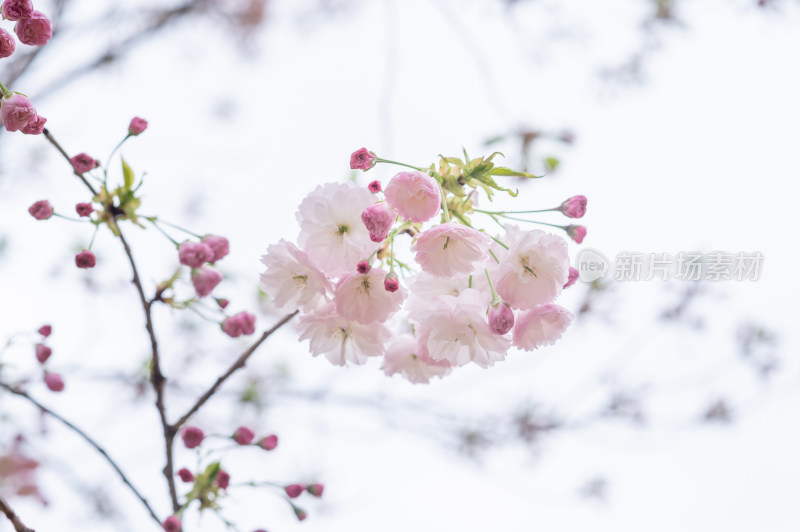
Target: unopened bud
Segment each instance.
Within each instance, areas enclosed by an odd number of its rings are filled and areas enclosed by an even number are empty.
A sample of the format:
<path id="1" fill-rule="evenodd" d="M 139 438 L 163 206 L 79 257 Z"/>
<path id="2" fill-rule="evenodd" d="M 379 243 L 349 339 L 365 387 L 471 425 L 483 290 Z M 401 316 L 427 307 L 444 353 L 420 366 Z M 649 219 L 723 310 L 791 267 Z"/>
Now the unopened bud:
<path id="1" fill-rule="evenodd" d="M 186 468 L 181 468 L 177 473 L 181 480 L 186 483 L 193 482 L 195 477 L 194 476 L 192 472 Z"/>
<path id="2" fill-rule="evenodd" d="M 308 493 L 316 497 L 321 497 L 323 493 L 324 489 L 324 485 L 322 484 L 316 483 L 318 484 L 314 484 L 307 486 L 306 491 L 307 489 Z"/>
<path id="3" fill-rule="evenodd" d="M 181 436 L 184 443 L 186 447 L 190 449 L 198 447 L 203 442 L 204 438 L 204 432 L 200 428 L 193 426 L 185 426 L 181 432 Z"/>
<path id="4" fill-rule="evenodd" d="M 371 267 L 368 261 L 364 260 L 358 263 L 356 268 L 358 273 L 362 274 L 366 274 L 370 271 Z"/>
<path id="5" fill-rule="evenodd" d="M 45 372 L 44 377 L 44 381 L 46 385 L 51 391 L 55 392 L 59 392 L 63 391 L 65 387 L 64 382 L 61 376 L 57 373 Z"/>
<path id="6" fill-rule="evenodd" d="M 35 354 L 38 361 L 43 364 L 48 360 L 52 353 L 52 349 L 49 347 L 41 343 L 37 343 L 35 347 Z"/>
<path id="7" fill-rule="evenodd" d="M 494 305 L 490 308 L 488 316 L 488 322 L 492 332 L 499 335 L 503 335 L 512 329 L 514 322 L 514 315 L 512 310 L 505 302 L 501 302 Z"/>
<path id="8" fill-rule="evenodd" d="M 276 448 L 278 444 L 278 437 L 275 435 L 270 435 L 259 441 L 258 445 L 264 449 L 270 451 Z"/>
<path id="9" fill-rule="evenodd" d="M 254 439 L 255 435 L 253 431 L 247 427 L 241 426 L 234 432 L 233 437 L 234 441 L 240 445 L 247 445 L 251 444 Z"/>

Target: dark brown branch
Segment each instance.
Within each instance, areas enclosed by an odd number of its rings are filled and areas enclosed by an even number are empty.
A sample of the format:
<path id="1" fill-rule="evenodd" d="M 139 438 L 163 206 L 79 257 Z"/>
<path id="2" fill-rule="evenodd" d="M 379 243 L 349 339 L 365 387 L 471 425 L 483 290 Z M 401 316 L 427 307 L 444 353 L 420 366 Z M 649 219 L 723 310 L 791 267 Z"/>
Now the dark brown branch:
<path id="1" fill-rule="evenodd" d="M 143 287 L 131 249 L 118 225 L 113 221 L 132 269 L 133 277 L 133 282 L 136 287 L 145 316 L 146 328 L 151 345 L 152 358 L 151 365 L 151 382 L 156 394 L 156 404 L 165 440 L 166 465 L 163 472 L 167 480 L 174 512 L 180 508 L 178 501 L 173 469 L 172 449 L 175 431 L 166 419 L 166 409 L 164 399 L 164 387 L 166 380 L 160 368 L 160 359 L 157 340 L 154 329 L 151 313 L 151 303 L 145 295 Z M 62 155 L 71 164 L 70 157 L 46 128 L 43 133 L 47 139 Z M 74 172 L 96 196 L 96 191 L 81 173 Z"/>
<path id="2" fill-rule="evenodd" d="M 63 148 L 54 138 L 46 128 L 43 130 L 43 134 L 48 141 L 55 147 L 70 164 L 72 167 L 72 163 L 69 155 Z M 95 197 L 97 194 L 96 190 L 93 187 L 87 180 L 84 175 L 80 173 L 73 168 L 73 172 L 84 184 L 92 193 Z"/>
<path id="3" fill-rule="evenodd" d="M 5 500 L 0 496 L 0 511 L 2 511 L 13 525 L 15 530 L 18 532 L 34 532 L 36 531 L 28 527 L 24 524 Z"/>
<path id="4" fill-rule="evenodd" d="M 42 404 L 22 390 L 16 388 L 4 383 L 0 383 L 0 387 L 4 388 L 11 393 L 25 399 L 41 410 L 59 421 L 68 428 L 78 435 L 102 455 L 117 473 L 123 482 L 139 499 L 146 508 L 152 518 L 160 525 L 161 521 L 155 513 L 147 500 L 131 482 L 108 452 L 82 430 L 66 419 L 52 410 Z M 30 530 L 26 528 L 17 528 L 17 530 Z"/>
<path id="5" fill-rule="evenodd" d="M 156 395 L 156 404 L 162 427 L 165 443 L 166 464 L 163 472 L 167 480 L 174 512 L 180 508 L 177 496 L 174 474 L 172 451 L 175 429 L 167 422 L 164 394 L 166 379 L 161 371 L 159 350 L 151 313 L 152 304 L 145 295 L 143 287 L 131 249 L 120 227 L 116 225 L 119 236 L 132 269 L 134 283 L 144 312 L 146 329 L 150 340 L 152 357 L 151 364 L 151 373 L 150 380 Z"/>
<path id="6" fill-rule="evenodd" d="M 175 433 L 181 428 L 191 416 L 195 414 L 214 394 L 227 379 L 234 373 L 245 366 L 247 361 L 252 354 L 257 350 L 260 345 L 276 331 L 292 319 L 300 311 L 296 311 L 285 316 L 271 328 L 263 333 L 259 339 L 252 345 L 231 365 L 227 371 L 218 378 L 215 382 L 195 403 L 172 427 Z"/>

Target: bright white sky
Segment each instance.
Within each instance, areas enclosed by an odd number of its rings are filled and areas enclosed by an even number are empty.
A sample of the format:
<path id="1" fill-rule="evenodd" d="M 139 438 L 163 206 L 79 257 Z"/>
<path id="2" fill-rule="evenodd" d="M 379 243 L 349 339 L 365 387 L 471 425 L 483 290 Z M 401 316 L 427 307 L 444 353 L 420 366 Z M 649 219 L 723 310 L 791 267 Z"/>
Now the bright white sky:
<path id="1" fill-rule="evenodd" d="M 794 266 L 800 258 L 789 221 L 796 197 L 800 78 L 797 74 L 800 12 L 792 1 L 765 13 L 746 0 L 678 2 L 680 23 L 659 31 L 664 47 L 647 57 L 643 86 L 601 81 L 600 67 L 619 64 L 640 46 L 645 2 L 529 1 L 508 12 L 495 1 L 356 1 L 333 17 L 312 15 L 314 2 L 271 2 L 271 20 L 243 53 L 225 27 L 207 22 L 187 24 L 146 44 L 120 63 L 66 87 L 37 106 L 68 151 L 106 156 L 134 114 L 149 119 L 150 129 L 123 150 L 136 172 L 147 171 L 145 209 L 202 231 L 225 234 L 232 242 L 226 291 L 238 309 L 251 308 L 261 253 L 278 238 L 296 239 L 294 208 L 316 184 L 348 177 L 349 152 L 364 145 L 387 158 L 425 165 L 439 154 L 480 153 L 484 139 L 522 125 L 577 132 L 577 145 L 551 148 L 564 161 L 560 173 L 525 187 L 515 208 L 547 208 L 578 192 L 589 197 L 587 245 L 613 256 L 620 251 L 671 252 L 701 250 L 760 251 L 766 256 L 761 280 L 748 283 L 715 283 L 695 310 L 708 324 L 703 333 L 655 320 L 659 311 L 679 294 L 655 281 L 621 286 L 602 307 L 614 313 L 577 324 L 554 349 L 513 355 L 492 370 L 465 369 L 426 388 L 383 377 L 375 365 L 340 370 L 309 356 L 290 331 L 271 342 L 254 364 L 255 375 L 286 366 L 294 390 L 330 389 L 334 398 L 314 402 L 278 396 L 264 418 L 221 405 L 195 422 L 227 429 L 242 421 L 281 435 L 280 454 L 244 453 L 228 458 L 233 479 L 323 480 L 328 490 L 322 503 L 304 501 L 311 518 L 298 525 L 284 504 L 264 494 L 233 493 L 226 512 L 247 530 L 486 530 L 797 530 L 796 500 L 800 497 L 798 339 Z M 3 135 L 0 230 L 10 243 L 0 264 L 0 338 L 53 322 L 53 363 L 66 377 L 68 390 L 57 398 L 34 386 L 30 389 L 92 430 L 116 453 L 164 514 L 159 442 L 140 438 L 156 431 L 149 403 L 110 412 L 104 392 L 124 401 L 115 385 L 98 386 L 92 375 L 136 370 L 145 351 L 127 268 L 108 236 L 97 239 L 99 266 L 89 277 L 73 270 L 71 256 L 91 237 L 88 230 L 63 221 L 37 223 L 23 211 L 32 202 L 46 197 L 62 212 L 86 198 L 44 139 Z M 34 444 L 43 454 L 88 457 L 44 476 L 52 510 L 19 501 L 18 510 L 38 530 L 149 530 L 152 523 L 100 462 L 69 434 L 50 424 L 52 435 Z M 444 412 L 447 420 L 504 414 L 529 401 L 576 417 L 602 407 L 605 379 L 648 393 L 649 424 L 640 431 L 619 420 L 561 432 L 533 451 L 513 443 L 473 461 L 457 453 L 448 428 L 437 427 L 429 412 Z M 209 348 L 186 332 L 164 339 L 165 348 L 182 354 L 168 362 L 167 375 L 187 374 L 186 402 L 232 354 L 230 341 L 215 337 Z M 778 331 L 783 366 L 774 380 L 763 383 L 736 357 L 735 328 L 748 319 Z M 124 516 L 114 523 L 87 523 L 86 496 L 62 480 L 66 474 L 91 487 L 103 476 Z M 168 275 L 175 258 L 150 230 L 134 237 L 149 281 Z M 57 69 L 79 59 L 109 32 L 100 26 L 64 50 L 48 50 Z M 724 427 L 695 423 L 706 403 L 729 396 L 737 423 Z M 579 498 L 580 487 L 597 475 L 610 480 L 606 503 Z M 85 300 L 86 278 L 110 296 Z M 201 365 L 182 357 L 187 344 L 206 354 Z M 575 310 L 583 287 L 563 296 L 561 303 Z M 40 71 L 18 90 L 35 95 Z M 367 176 L 388 179 L 393 169 L 377 168 Z M 3 412 L 21 405 L 0 394 Z M 107 3 L 85 0 L 83 14 Z M 222 529 L 210 515 L 201 530 Z M 501 146 L 515 162 L 515 147 Z M 191 517 L 186 529 L 200 530 Z"/>

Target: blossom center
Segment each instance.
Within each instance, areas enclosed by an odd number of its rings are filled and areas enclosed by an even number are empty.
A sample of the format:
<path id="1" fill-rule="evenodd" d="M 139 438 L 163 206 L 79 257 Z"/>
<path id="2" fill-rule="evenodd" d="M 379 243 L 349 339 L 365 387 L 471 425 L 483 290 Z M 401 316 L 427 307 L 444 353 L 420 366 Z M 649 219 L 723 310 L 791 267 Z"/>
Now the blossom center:
<path id="1" fill-rule="evenodd" d="M 520 263 L 524 271 L 525 271 L 535 277 L 537 277 L 534 266 L 531 263 L 530 256 L 520 257 Z"/>

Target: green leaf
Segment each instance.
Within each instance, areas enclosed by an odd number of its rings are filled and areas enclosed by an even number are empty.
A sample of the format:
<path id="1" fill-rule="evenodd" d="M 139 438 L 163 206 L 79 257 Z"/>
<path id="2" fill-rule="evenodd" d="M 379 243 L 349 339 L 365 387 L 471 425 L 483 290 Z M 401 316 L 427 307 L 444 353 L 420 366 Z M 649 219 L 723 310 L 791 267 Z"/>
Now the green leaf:
<path id="1" fill-rule="evenodd" d="M 129 190 L 133 186 L 134 180 L 134 174 L 132 170 L 122 157 L 122 167 L 124 179 L 124 187 Z"/>
<path id="2" fill-rule="evenodd" d="M 493 167 L 489 173 L 489 175 L 498 176 L 512 176 L 517 177 L 536 178 L 540 178 L 544 176 L 538 176 L 524 172 L 520 171 L 513 170 L 505 167 Z"/>

